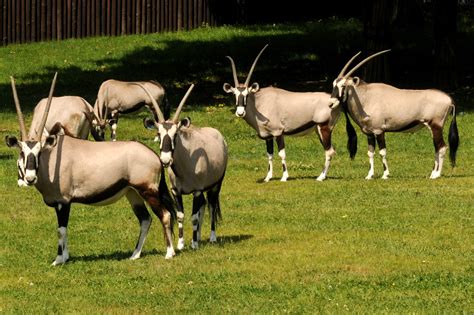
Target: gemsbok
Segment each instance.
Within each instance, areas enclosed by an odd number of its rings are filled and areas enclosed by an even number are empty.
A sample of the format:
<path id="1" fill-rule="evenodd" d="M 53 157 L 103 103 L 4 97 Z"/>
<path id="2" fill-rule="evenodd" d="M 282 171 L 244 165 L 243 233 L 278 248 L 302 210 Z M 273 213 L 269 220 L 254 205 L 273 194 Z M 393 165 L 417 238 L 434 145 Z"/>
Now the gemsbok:
<path id="1" fill-rule="evenodd" d="M 196 250 L 201 239 L 201 230 L 206 202 L 204 195 L 206 191 L 211 221 L 211 227 L 210 242 L 216 242 L 216 224 L 221 215 L 221 210 L 219 196 L 227 165 L 227 145 L 222 135 L 218 130 L 208 127 L 200 128 L 192 125 L 189 117 L 179 121 L 179 115 L 194 85 L 192 84 L 181 101 L 172 119 L 166 121 L 157 103 L 151 96 L 146 87 L 142 87 L 152 100 L 158 119 L 156 120 L 148 118 L 144 119 L 144 126 L 148 129 L 157 129 L 157 135 L 160 140 L 160 156 L 163 166 L 167 168 L 172 188 L 172 192 L 175 197 L 178 209 L 177 217 L 179 232 L 178 249 L 184 249 L 183 221 L 184 217 L 182 194 L 193 194 L 193 208 L 192 213 L 193 235 L 191 247 Z"/>
<path id="2" fill-rule="evenodd" d="M 60 97 L 53 97 L 51 103 L 47 120 L 43 129 L 43 137 L 47 137 L 58 121 L 62 125 L 61 133 L 80 139 L 88 139 L 90 132 L 96 141 L 102 140 L 91 126 L 93 107 L 84 99 L 77 96 L 64 96 Z M 42 119 L 47 103 L 47 98 L 43 98 L 35 107 L 33 116 L 28 135 L 29 139 L 38 138 Z M 17 161 L 18 167 L 18 186 L 28 186 L 23 178 L 25 173 L 24 165 L 21 155 Z"/>
<path id="3" fill-rule="evenodd" d="M 434 167 L 429 178 L 434 179 L 440 177 L 447 148 L 443 138 L 443 129 L 447 116 L 451 112 L 453 117 L 450 125 L 448 139 L 450 150 L 450 158 L 452 166 L 455 166 L 456 154 L 459 143 L 459 138 L 456 120 L 455 106 L 451 97 L 441 91 L 433 89 L 414 90 L 408 89 L 401 89 L 382 83 L 367 83 L 357 77 L 351 76 L 355 71 L 371 59 L 381 54 L 388 52 L 390 50 L 386 50 L 375 53 L 366 58 L 346 73 L 347 69 L 360 52 L 353 56 L 346 64 L 333 83 L 333 89 L 329 106 L 335 110 L 340 103 L 343 108 L 368 137 L 368 152 L 370 167 L 366 179 L 372 179 L 374 175 L 374 156 L 376 141 L 379 148 L 379 153 L 382 158 L 384 172 L 381 178 L 388 179 L 389 171 L 386 155 L 385 132 L 413 132 L 425 126 L 430 130 L 433 140 L 435 151 L 435 158 Z M 349 145 L 351 156 L 355 155 L 357 149 L 356 145 Z M 353 128 L 349 138 L 355 139 L 356 135 Z"/>
<path id="4" fill-rule="evenodd" d="M 58 122 L 46 137 L 41 133 L 30 138 L 27 133 L 13 77 L 11 77 L 12 89 L 20 127 L 21 141 L 13 136 L 6 136 L 7 146 L 18 148 L 24 161 L 25 181 L 29 186 L 34 185 L 41 194 L 46 205 L 55 208 L 58 222 L 58 250 L 53 265 L 63 264 L 70 258 L 67 240 L 67 228 L 71 204 L 78 203 L 93 205 L 104 205 L 113 203 L 125 195 L 140 223 L 139 237 L 131 259 L 139 258 L 152 220 L 145 204 L 145 201 L 162 222 L 166 243 L 166 259 L 172 258 L 175 254 L 172 242 L 172 225 L 176 214 L 172 200 L 166 184 L 164 172 L 158 155 L 151 149 L 137 142 L 94 142 L 57 134 L 62 127 Z M 43 130 L 46 123 L 56 80 L 57 72 L 52 82 L 47 103 L 38 130 Z"/>
<path id="5" fill-rule="evenodd" d="M 145 106 L 154 111 L 151 103 L 148 97 L 136 83 L 139 83 L 147 87 L 156 102 L 162 106 L 165 117 L 169 117 L 170 108 L 166 97 L 165 90 L 160 83 L 153 81 L 147 81 L 129 82 L 110 79 L 102 83 L 99 89 L 96 101 L 94 105 L 94 111 L 95 117 L 93 121 L 93 126 L 98 134 L 103 138 L 107 125 L 111 125 L 111 137 L 112 141 L 116 141 L 116 133 L 118 121 L 120 115 L 137 111 Z"/>
<path id="6" fill-rule="evenodd" d="M 304 135 L 316 130 L 320 141 L 325 151 L 325 165 L 317 180 L 322 181 L 326 179 L 331 160 L 335 153 L 331 140 L 332 131 L 339 117 L 340 111 L 331 111 L 327 105 L 331 96 L 327 93 L 321 92 L 294 92 L 272 87 L 260 88 L 258 83 L 254 83 L 249 86 L 251 77 L 260 56 L 268 45 L 267 43 L 256 57 L 243 84 L 239 83 L 234 60 L 229 56 L 225 56 L 230 60 L 234 82 L 234 87 L 227 83 L 223 85 L 224 92 L 235 94 L 236 104 L 236 115 L 243 118 L 250 126 L 256 130 L 259 137 L 266 141 L 266 145 L 268 161 L 268 171 L 264 181 L 268 182 L 273 176 L 273 156 L 274 152 L 273 139 L 277 139 L 278 153 L 282 161 L 283 173 L 280 181 L 286 181 L 289 176 L 287 168 L 284 136 L 297 135 Z"/>

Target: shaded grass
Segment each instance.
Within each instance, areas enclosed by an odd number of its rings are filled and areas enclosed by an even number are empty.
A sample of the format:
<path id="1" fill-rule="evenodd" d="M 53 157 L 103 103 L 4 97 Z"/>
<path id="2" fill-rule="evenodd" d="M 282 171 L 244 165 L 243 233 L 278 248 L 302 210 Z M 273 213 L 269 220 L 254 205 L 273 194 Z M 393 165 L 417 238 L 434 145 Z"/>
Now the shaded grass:
<path id="1" fill-rule="evenodd" d="M 316 89 L 326 84 L 318 66 L 326 63 L 335 46 L 311 46 L 304 40 L 330 37 L 337 28 L 347 29 L 355 25 L 355 32 L 347 35 L 350 44 L 340 47 L 341 54 L 354 52 L 357 36 L 357 21 L 334 22 L 325 21 L 296 28 L 287 25 L 201 30 L 185 33 L 35 44 L 1 48 L 1 52 L 15 51 L 15 57 L 3 54 L 0 71 L 1 106 L 0 123 L 0 137 L 17 133 L 17 123 L 9 93 L 8 74 L 18 76 L 20 98 L 24 101 L 27 124 L 31 119 L 31 106 L 47 92 L 52 69 L 60 69 L 59 93 L 85 95 L 92 101 L 96 86 L 108 76 L 141 79 L 163 70 L 172 102 L 181 97 L 189 82 L 198 81 L 202 89 L 196 89 L 183 113 L 199 126 L 213 126 L 221 131 L 229 145 L 229 164 L 221 196 L 223 220 L 218 227 L 218 244 L 208 244 L 209 226 L 207 219 L 203 228 L 204 241 L 198 251 L 186 249 L 171 261 L 166 261 L 161 225 L 155 217 L 141 260 L 128 261 L 139 233 L 137 221 L 125 199 L 111 206 L 95 207 L 73 204 L 69 228 L 70 263 L 56 268 L 50 267 L 57 246 L 56 217 L 53 210 L 45 206 L 37 190 L 16 188 L 16 151 L 0 145 L 0 234 L 3 245 L 0 249 L 0 311 L 10 313 L 48 313 L 55 312 L 90 313 L 126 313 L 230 312 L 235 313 L 398 312 L 473 312 L 473 223 L 472 222 L 474 186 L 474 116 L 470 111 L 458 116 L 461 145 L 458 155 L 458 166 L 452 170 L 446 162 L 442 179 L 428 180 L 433 161 L 432 141 L 427 129 L 411 134 L 387 134 L 387 145 L 391 179 L 380 180 L 382 169 L 380 161 L 376 161 L 376 180 L 364 181 L 368 166 L 365 140 L 359 132 L 359 151 L 354 162 L 348 159 L 343 117 L 335 128 L 334 141 L 338 154 L 333 160 L 328 179 L 322 183 L 316 182 L 324 161 L 324 153 L 315 135 L 286 140 L 290 180 L 284 184 L 277 180 L 281 174 L 278 157 L 274 161 L 276 179 L 267 184 L 261 182 L 266 172 L 265 144 L 243 120 L 237 118 L 228 104 L 233 101 L 220 91 L 223 80 L 232 78 L 224 54 L 241 55 L 237 64 L 249 65 L 265 39 L 271 39 L 282 51 L 282 57 L 300 68 L 277 70 L 288 62 L 275 62 L 275 53 L 267 60 L 263 58 L 254 78 L 268 82 L 284 77 L 296 89 L 311 86 Z M 141 121 L 148 113 L 142 112 L 122 117 L 118 131 L 118 138 L 137 140 L 155 148 L 152 132 L 143 129 Z M 192 198 L 185 196 L 185 236 L 188 245 L 192 234 L 190 218 Z M 46 53 L 35 60 L 31 57 L 36 49 Z M 63 58 L 71 62 L 60 67 Z M 203 76 L 212 67 L 209 77 Z"/>

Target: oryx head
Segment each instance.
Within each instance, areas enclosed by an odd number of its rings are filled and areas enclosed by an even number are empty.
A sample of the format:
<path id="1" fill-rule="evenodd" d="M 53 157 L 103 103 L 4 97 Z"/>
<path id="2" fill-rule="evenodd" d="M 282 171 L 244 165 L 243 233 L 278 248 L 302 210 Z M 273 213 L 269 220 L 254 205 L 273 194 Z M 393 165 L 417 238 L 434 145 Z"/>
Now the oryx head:
<path id="1" fill-rule="evenodd" d="M 260 56 L 266 48 L 268 44 L 263 47 L 263 48 L 257 56 L 254 61 L 249 72 L 244 84 L 239 83 L 236 70 L 235 64 L 233 60 L 230 56 L 225 56 L 230 60 L 232 68 L 234 81 L 234 88 L 228 83 L 224 83 L 223 88 L 226 93 L 233 93 L 236 98 L 236 110 L 235 114 L 239 117 L 244 117 L 246 113 L 247 100 L 249 93 L 256 93 L 259 89 L 259 84 L 255 82 L 249 87 L 250 80 L 255 67 L 258 60 Z"/>
<path id="2" fill-rule="evenodd" d="M 135 83 L 143 88 L 144 90 L 150 98 L 156 113 L 157 120 L 150 118 L 144 118 L 144 125 L 146 129 L 157 129 L 157 138 L 160 142 L 160 159 L 164 167 L 169 167 L 173 161 L 173 154 L 175 147 L 175 139 L 180 128 L 187 128 L 191 123 L 189 117 L 179 121 L 179 116 L 184 105 L 194 86 L 194 84 L 191 85 L 185 95 L 182 99 L 172 119 L 165 120 L 157 102 L 146 87 L 139 83 Z"/>
<path id="3" fill-rule="evenodd" d="M 39 155 L 44 145 L 48 145 L 49 137 L 42 143 L 43 128 L 44 130 L 52 100 L 54 89 L 56 83 L 57 73 L 56 73 L 53 79 L 44 113 L 35 137 L 29 138 L 25 126 L 24 120 L 17 93 L 14 78 L 10 76 L 14 100 L 17 112 L 21 135 L 21 140 L 19 140 L 14 136 L 5 136 L 6 144 L 10 147 L 16 147 L 19 149 L 20 153 L 17 163 L 19 176 L 18 177 L 18 186 L 27 186 L 34 185 L 37 181 L 37 173 L 39 165 Z"/>
<path id="4" fill-rule="evenodd" d="M 105 140 L 105 131 L 108 124 L 112 125 L 115 122 L 111 120 L 113 119 L 108 119 L 108 109 L 109 111 L 108 102 L 108 89 L 107 89 L 104 94 L 104 100 L 105 112 L 103 115 L 103 111 L 98 105 L 98 100 L 97 98 L 95 106 L 97 109 L 97 114 L 94 110 L 92 113 L 94 117 L 93 116 L 92 123 L 92 127 L 97 137 L 103 140 Z"/>
<path id="5" fill-rule="evenodd" d="M 350 77 L 360 67 L 371 59 L 379 55 L 390 51 L 390 49 L 387 50 L 381 51 L 371 55 L 360 62 L 348 72 L 345 73 L 350 65 L 354 60 L 361 52 L 359 52 L 352 57 L 346 64 L 341 71 L 337 77 L 333 82 L 333 89 L 330 100 L 329 108 L 334 108 L 338 106 L 341 102 L 345 102 L 347 97 L 347 86 L 357 86 L 361 80 L 357 77 Z"/>

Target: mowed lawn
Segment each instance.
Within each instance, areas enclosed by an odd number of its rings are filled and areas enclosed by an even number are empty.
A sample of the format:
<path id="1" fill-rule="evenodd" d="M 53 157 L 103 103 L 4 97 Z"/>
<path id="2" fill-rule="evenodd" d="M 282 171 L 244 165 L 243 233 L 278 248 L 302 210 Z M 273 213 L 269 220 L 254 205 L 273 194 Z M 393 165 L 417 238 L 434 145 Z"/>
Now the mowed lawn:
<path id="1" fill-rule="evenodd" d="M 8 78 L 15 74 L 28 125 L 34 104 L 46 94 L 54 71 L 59 70 L 57 95 L 72 94 L 83 95 L 92 103 L 101 80 L 111 77 L 138 79 L 152 78 L 164 82 L 174 107 L 191 82 L 197 84 L 182 115 L 190 117 L 195 125 L 216 127 L 225 136 L 229 149 L 229 163 L 221 195 L 223 219 L 218 226 L 218 244 L 208 244 L 209 222 L 207 215 L 199 250 L 190 250 L 192 197 L 185 196 L 185 228 L 186 248 L 171 260 L 165 260 L 165 247 L 161 225 L 155 216 L 141 260 L 129 261 L 139 233 L 138 222 L 125 199 L 109 206 L 97 207 L 73 204 L 69 224 L 70 261 L 63 266 L 51 267 L 57 248 L 57 225 L 54 210 L 47 207 L 36 188 L 17 188 L 16 151 L 0 144 L 0 238 L 0 313 L 192 313 L 308 313 L 329 312 L 397 313 L 474 312 L 473 291 L 474 131 L 474 115 L 461 91 L 453 96 L 459 106 L 457 119 L 461 143 L 455 168 L 451 168 L 447 158 L 442 178 L 429 180 L 434 155 L 430 132 L 424 129 L 414 134 L 387 134 L 387 146 L 391 179 L 381 180 L 382 162 L 376 158 L 376 179 L 364 181 L 368 168 L 366 140 L 358 129 L 359 150 L 354 162 L 348 158 L 343 116 L 335 127 L 333 141 L 337 151 L 325 182 L 315 181 L 324 164 L 324 152 L 315 134 L 286 138 L 289 182 L 280 183 L 281 165 L 277 155 L 274 160 L 274 180 L 263 184 L 267 166 L 265 144 L 245 122 L 234 115 L 231 96 L 223 95 L 222 82 L 232 80 L 229 64 L 223 56 L 233 51 L 227 46 L 231 38 L 247 38 L 253 43 L 252 50 L 239 49 L 243 75 L 260 48 L 268 41 L 279 47 L 291 33 L 303 39 L 321 35 L 315 25 L 309 30 L 304 25 L 294 31 L 289 25 L 274 29 L 228 28 L 173 34 L 91 39 L 4 47 L 0 49 L 0 137 L 19 134 Z M 157 150 L 153 132 L 143 129 L 142 120 L 149 114 L 144 111 L 120 118 L 118 139 L 140 141 Z M 219 46 L 223 51 L 207 51 L 216 61 L 206 61 L 198 50 L 181 51 L 175 42 L 188 43 L 189 47 Z M 317 54 L 308 53 L 296 58 L 299 65 L 324 63 Z M 135 61 L 146 74 L 136 74 L 126 58 L 130 54 L 144 56 L 143 62 Z M 266 83 L 272 60 L 261 57 Z M 166 65 L 168 61 L 172 66 L 151 71 L 146 66 Z M 165 59 L 160 61 L 149 59 L 155 53 Z M 340 28 L 351 28 L 353 22 L 341 23 Z M 295 40 L 295 51 L 306 44 Z M 139 45 L 140 53 L 130 53 Z M 161 69 L 169 76 L 160 77 Z M 181 72 L 188 65 L 189 73 Z"/>

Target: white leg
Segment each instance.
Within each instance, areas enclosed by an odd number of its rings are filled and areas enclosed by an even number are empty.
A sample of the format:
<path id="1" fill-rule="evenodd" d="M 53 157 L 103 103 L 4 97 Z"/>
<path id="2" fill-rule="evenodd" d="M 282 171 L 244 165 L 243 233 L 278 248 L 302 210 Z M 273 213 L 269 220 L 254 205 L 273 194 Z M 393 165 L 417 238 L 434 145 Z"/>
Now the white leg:
<path id="1" fill-rule="evenodd" d="M 382 157 L 382 161 L 384 170 L 383 174 L 382 179 L 388 179 L 389 173 L 388 165 L 386 157 L 386 149 L 384 148 L 379 151 L 380 156 Z"/>
<path id="2" fill-rule="evenodd" d="M 268 161 L 268 171 L 266 176 L 264 180 L 266 182 L 268 182 L 273 176 L 273 155 L 267 153 Z"/>
<path id="3" fill-rule="evenodd" d="M 111 135 L 112 141 L 116 141 L 116 133 L 117 125 L 115 122 L 113 125 L 112 123 L 111 130 Z"/>
<path id="4" fill-rule="evenodd" d="M 369 180 L 373 178 L 374 174 L 374 152 L 372 151 L 368 151 L 369 163 L 370 166 L 368 174 L 365 179 Z"/>
<path id="5" fill-rule="evenodd" d="M 143 246 L 150 227 L 152 221 L 151 217 L 151 215 L 147 221 L 146 219 L 141 221 L 140 232 L 139 240 L 135 250 L 130 258 L 131 260 L 135 260 L 139 258 L 140 258 Z"/>
<path id="6" fill-rule="evenodd" d="M 184 248 L 185 244 L 184 237 L 182 233 L 183 230 L 184 214 L 183 212 L 177 212 L 177 215 L 178 227 L 180 235 L 178 241 L 177 248 L 178 250 L 182 250 Z"/>
<path id="7" fill-rule="evenodd" d="M 209 243 L 215 243 L 217 240 L 216 233 L 215 231 L 211 231 L 210 237 L 209 241 L 211 242 Z"/>
<path id="8" fill-rule="evenodd" d="M 330 162 L 332 158 L 336 153 L 332 146 L 330 149 L 325 151 L 325 163 L 324 168 L 321 174 L 318 176 L 317 181 L 322 181 L 326 179 L 327 173 L 330 166 Z"/>
<path id="9" fill-rule="evenodd" d="M 62 249 L 61 250 L 61 253 L 57 255 L 56 259 L 55 260 L 52 264 L 54 266 L 58 265 L 63 264 L 69 259 L 69 256 L 67 244 L 67 228 L 65 227 L 62 227 L 58 228 L 58 248 Z"/>
<path id="10" fill-rule="evenodd" d="M 441 175 L 441 173 L 447 148 L 448 147 L 443 147 L 438 151 L 440 152 L 435 153 L 435 166 L 431 174 L 430 178 L 433 179 L 439 178 Z"/>
<path id="11" fill-rule="evenodd" d="M 286 160 L 286 154 L 285 149 L 280 149 L 282 150 L 279 150 L 278 154 L 281 159 L 282 164 L 283 172 L 281 180 L 283 182 L 287 181 L 287 180 L 289 176 L 287 169 Z"/>

